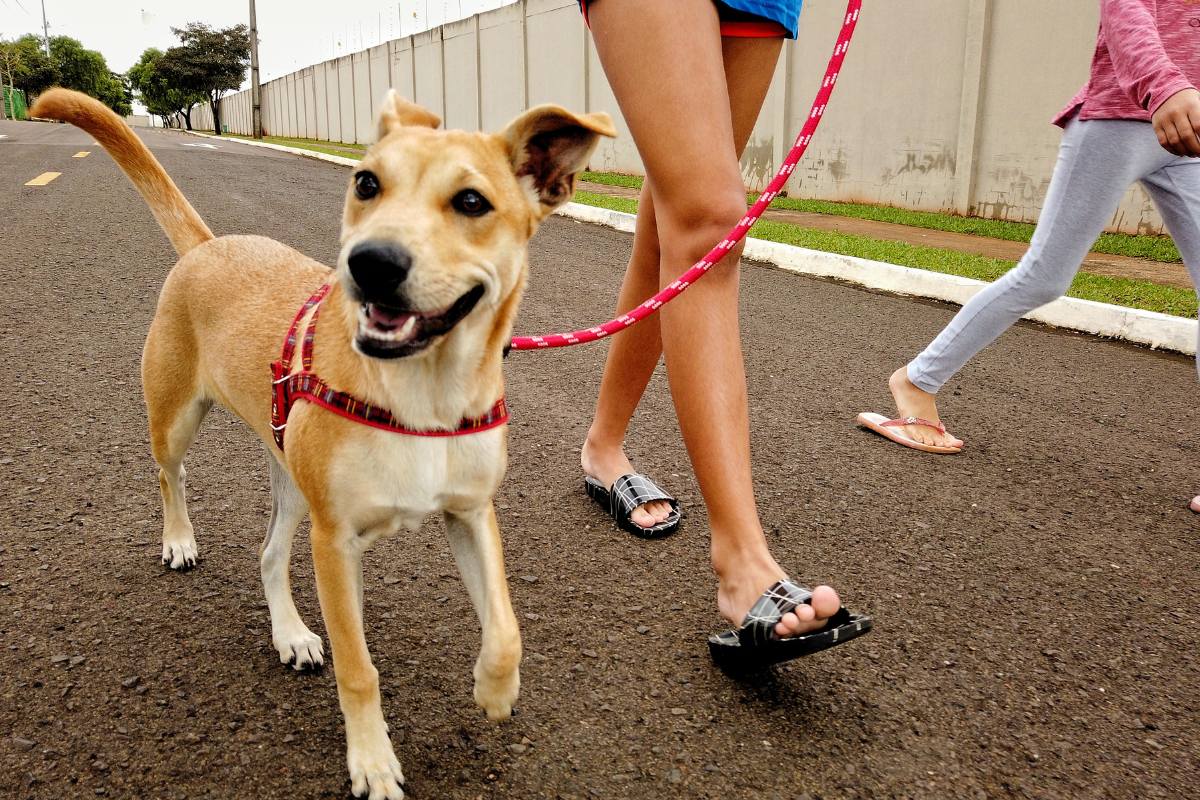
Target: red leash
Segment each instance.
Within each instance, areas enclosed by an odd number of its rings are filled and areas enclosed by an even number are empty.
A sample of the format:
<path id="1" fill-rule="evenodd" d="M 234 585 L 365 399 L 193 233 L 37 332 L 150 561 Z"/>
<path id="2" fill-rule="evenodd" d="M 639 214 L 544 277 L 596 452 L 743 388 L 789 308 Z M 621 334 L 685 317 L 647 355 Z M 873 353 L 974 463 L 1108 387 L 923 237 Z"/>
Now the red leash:
<path id="1" fill-rule="evenodd" d="M 862 0 L 848 0 L 846 15 L 825 75 L 807 120 L 778 173 L 731 233 L 685 273 L 662 290 L 627 313 L 600 325 L 571 332 L 529 337 L 515 336 L 510 349 L 519 350 L 560 347 L 591 342 L 626 329 L 652 314 L 705 274 L 743 239 L 771 202 L 780 192 L 806 150 L 824 114 L 851 40 L 860 14 Z"/>

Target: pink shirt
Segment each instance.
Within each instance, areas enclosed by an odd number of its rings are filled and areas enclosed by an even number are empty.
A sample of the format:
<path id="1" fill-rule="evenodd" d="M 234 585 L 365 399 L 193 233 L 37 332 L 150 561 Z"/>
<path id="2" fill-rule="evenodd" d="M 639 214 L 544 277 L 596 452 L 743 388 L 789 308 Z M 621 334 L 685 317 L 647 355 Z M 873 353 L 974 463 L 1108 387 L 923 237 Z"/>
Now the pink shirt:
<path id="1" fill-rule="evenodd" d="M 1161 104 L 1182 89 L 1194 88 L 1200 73 L 1200 0 L 1101 0 L 1101 22 L 1089 81 L 1053 121 L 1060 126 L 1077 114 L 1082 119 L 1131 119 L 1148 121 Z"/>

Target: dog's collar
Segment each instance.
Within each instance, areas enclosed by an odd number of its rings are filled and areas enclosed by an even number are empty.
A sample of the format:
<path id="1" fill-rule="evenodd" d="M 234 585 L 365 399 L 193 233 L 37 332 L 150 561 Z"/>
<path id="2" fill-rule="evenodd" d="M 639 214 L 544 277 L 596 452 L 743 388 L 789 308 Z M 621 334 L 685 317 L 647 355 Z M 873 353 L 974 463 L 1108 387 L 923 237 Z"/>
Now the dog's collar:
<path id="1" fill-rule="evenodd" d="M 284 447 L 284 436 L 290 411 L 294 402 L 301 399 L 314 403 L 338 415 L 358 423 L 400 434 L 430 437 L 447 437 L 478 433 L 507 423 L 509 416 L 505 400 L 502 396 L 483 416 L 462 419 L 455 429 L 415 429 L 402 424 L 387 409 L 372 405 L 331 387 L 312 371 L 313 344 L 320 305 L 331 289 L 331 284 L 325 283 L 310 296 L 297 313 L 285 338 L 280 359 L 272 364 L 272 404 L 271 425 L 275 441 L 281 451 Z M 293 374 L 291 370 L 301 323 L 311 310 L 311 315 L 305 328 L 301 348 L 301 369 Z"/>

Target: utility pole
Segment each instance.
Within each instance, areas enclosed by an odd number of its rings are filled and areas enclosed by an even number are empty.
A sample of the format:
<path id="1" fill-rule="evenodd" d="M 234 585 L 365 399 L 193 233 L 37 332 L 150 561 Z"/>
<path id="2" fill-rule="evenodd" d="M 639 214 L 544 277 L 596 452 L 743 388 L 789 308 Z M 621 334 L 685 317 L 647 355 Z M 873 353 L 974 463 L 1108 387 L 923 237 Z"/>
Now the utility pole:
<path id="1" fill-rule="evenodd" d="M 255 0 L 249 0 L 250 26 L 251 70 L 252 125 L 254 138 L 259 139 L 263 137 L 261 114 L 261 93 L 259 71 L 258 43 Z"/>
<path id="2" fill-rule="evenodd" d="M 41 4 L 43 20 L 44 43 L 45 52 L 48 58 L 50 55 L 50 46 L 48 34 L 48 26 L 45 9 L 45 0 L 41 0 Z"/>

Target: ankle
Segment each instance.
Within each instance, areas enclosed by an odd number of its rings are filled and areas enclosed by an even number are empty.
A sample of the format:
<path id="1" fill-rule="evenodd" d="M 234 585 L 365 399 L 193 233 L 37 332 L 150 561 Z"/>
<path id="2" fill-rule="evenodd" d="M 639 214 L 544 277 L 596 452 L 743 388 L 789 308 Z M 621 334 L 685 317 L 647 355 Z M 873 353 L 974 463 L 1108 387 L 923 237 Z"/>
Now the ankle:
<path id="1" fill-rule="evenodd" d="M 905 365 L 891 375 L 889 379 L 889 388 L 894 396 L 898 399 L 902 399 L 910 403 L 918 402 L 923 404 L 936 402 L 936 395 L 925 390 L 915 384 L 908 376 L 908 369 Z"/>
<path id="2" fill-rule="evenodd" d="M 623 439 L 619 438 L 615 440 L 597 437 L 590 431 L 581 449 L 580 458 L 581 466 L 585 473 L 607 484 L 631 468 L 625 455 Z"/>
<path id="3" fill-rule="evenodd" d="M 769 552 L 765 539 L 760 532 L 757 537 L 743 536 L 740 541 L 733 543 L 720 543 L 714 535 L 711 553 L 711 566 L 721 582 L 732 580 L 736 581 L 743 576 L 771 573 L 782 573 L 780 566 Z"/>
<path id="4" fill-rule="evenodd" d="M 585 459 L 605 459 L 617 454 L 623 453 L 623 437 L 614 438 L 601 433 L 593 426 L 588 432 L 582 447 L 582 453 Z"/>
<path id="5" fill-rule="evenodd" d="M 911 392 L 909 391 L 919 390 L 912 382 L 908 376 L 908 370 L 906 364 L 892 373 L 889 378 L 889 387 L 894 391 Z"/>

